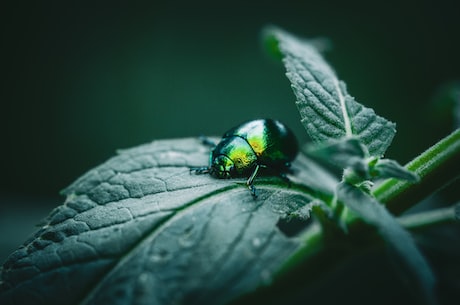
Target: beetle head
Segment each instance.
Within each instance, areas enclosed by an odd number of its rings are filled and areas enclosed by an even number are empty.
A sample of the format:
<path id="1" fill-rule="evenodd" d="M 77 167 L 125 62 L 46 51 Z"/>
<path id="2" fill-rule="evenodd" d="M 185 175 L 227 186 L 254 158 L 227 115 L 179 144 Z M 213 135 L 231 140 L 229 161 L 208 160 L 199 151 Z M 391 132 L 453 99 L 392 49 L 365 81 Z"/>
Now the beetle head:
<path id="1" fill-rule="evenodd" d="M 234 163 L 231 159 L 224 155 L 216 155 L 218 156 L 214 157 L 211 163 L 210 170 L 210 174 L 218 178 L 231 178 L 232 174 L 234 170 Z"/>

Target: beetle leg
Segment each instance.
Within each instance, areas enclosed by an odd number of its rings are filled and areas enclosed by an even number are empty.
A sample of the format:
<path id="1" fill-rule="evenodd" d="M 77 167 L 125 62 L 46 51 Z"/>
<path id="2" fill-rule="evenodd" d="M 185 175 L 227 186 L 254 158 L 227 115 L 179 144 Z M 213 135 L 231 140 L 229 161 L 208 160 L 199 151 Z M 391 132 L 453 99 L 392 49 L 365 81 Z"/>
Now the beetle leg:
<path id="1" fill-rule="evenodd" d="M 190 169 L 190 173 L 195 172 L 196 175 L 202 174 L 206 174 L 210 172 L 210 168 L 208 167 L 191 167 Z"/>
<path id="2" fill-rule="evenodd" d="M 196 175 L 205 174 L 207 174 L 211 172 L 211 168 L 208 166 L 204 167 L 191 167 L 190 169 L 190 173 L 195 172 Z M 204 135 L 200 135 L 199 138 L 203 145 L 208 146 L 212 148 L 213 148 L 217 145 L 214 142 L 205 136 Z"/>
<path id="3" fill-rule="evenodd" d="M 258 195 L 257 194 L 257 190 L 255 186 L 253 185 L 248 185 L 249 190 L 253 198 L 256 199 Z"/>
<path id="4" fill-rule="evenodd" d="M 257 164 L 253 172 L 249 178 L 248 179 L 246 183 L 250 191 L 252 196 L 255 198 L 257 197 L 257 191 L 254 185 L 253 184 L 255 177 L 256 177 L 260 167 L 261 166 Z"/>

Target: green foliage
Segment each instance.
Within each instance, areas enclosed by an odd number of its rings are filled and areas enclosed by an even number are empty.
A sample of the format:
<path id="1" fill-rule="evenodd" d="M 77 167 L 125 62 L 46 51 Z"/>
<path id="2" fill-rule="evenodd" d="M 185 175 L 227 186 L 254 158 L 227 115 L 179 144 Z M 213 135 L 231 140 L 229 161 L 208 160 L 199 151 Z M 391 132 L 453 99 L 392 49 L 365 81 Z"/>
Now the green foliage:
<path id="1" fill-rule="evenodd" d="M 383 157 L 395 134 L 395 125 L 354 100 L 312 43 L 295 37 L 277 28 L 266 29 L 266 43 L 270 51 L 283 61 L 296 98 L 302 121 L 313 142 L 294 162 L 290 185 L 278 177 L 259 177 L 255 180 L 260 196 L 254 201 L 244 185 L 244 179 L 219 180 L 206 175 L 192 175 L 188 169 L 207 164 L 209 151 L 196 139 L 184 139 L 156 141 L 127 150 L 85 174 L 62 193 L 66 196 L 65 203 L 52 211 L 46 222 L 36 233 L 8 258 L 1 271 L 0 304 L 226 304 L 230 302 L 243 303 L 248 300 L 274 303 L 281 299 L 285 304 L 293 286 L 308 287 L 324 270 L 346 258 L 345 253 L 360 251 L 354 241 L 365 240 L 365 245 L 384 243 L 405 275 L 415 296 L 429 305 L 437 303 L 434 287 L 435 277 L 428 263 L 403 225 L 413 228 L 455 220 L 458 208 L 445 209 L 440 213 L 424 214 L 423 221 L 414 220 L 398 221 L 383 204 L 409 193 L 433 173 L 459 156 L 460 152 L 459 130 L 420 156 L 407 167 Z M 343 174 L 339 180 L 314 160 L 320 160 L 338 168 Z M 306 266 L 310 267 L 293 284 L 292 274 Z M 438 184 L 446 184 L 460 174 L 454 171 L 447 180 L 439 180 Z M 282 282 L 289 282 L 288 289 L 275 290 Z M 416 204 L 416 200 L 407 200 L 404 210 Z M 277 298 L 269 299 L 267 291 L 277 291 Z M 427 186 L 424 191 L 429 196 L 435 190 Z M 290 224 L 296 220 L 299 224 L 294 230 Z M 332 248 L 336 250 L 333 256 L 327 250 Z"/>
<path id="2" fill-rule="evenodd" d="M 308 42 L 297 38 L 277 28 L 267 29 L 266 34 L 273 50 L 274 41 L 278 41 L 278 50 L 283 56 L 283 62 L 286 68 L 288 77 L 297 99 L 296 103 L 299 109 L 303 125 L 312 139 L 317 143 L 347 137 L 356 136 L 367 149 L 371 156 L 382 156 L 391 142 L 396 132 L 394 124 L 381 117 L 376 115 L 374 111 L 356 102 L 352 96 L 348 93 L 344 82 L 340 81 L 332 69 L 323 59 L 314 46 Z"/>
<path id="3" fill-rule="evenodd" d="M 0 304 L 62 304 L 65 299 L 65 304 L 128 304 L 135 303 L 158 304 L 180 303 L 195 304 L 220 304 L 256 288 L 259 284 L 269 284 L 282 263 L 300 246 L 301 241 L 284 235 L 276 226 L 280 217 L 300 216 L 307 218 L 314 199 L 322 193 L 330 193 L 336 181 L 302 156 L 294 164 L 300 174 L 292 181 L 314 181 L 307 173 L 317 172 L 323 183 L 313 191 L 299 184 L 287 189 L 285 182 L 278 178 L 258 178 L 260 194 L 256 202 L 241 184 L 244 180 L 228 181 L 190 174 L 189 167 L 205 164 L 208 158 L 207 148 L 197 138 L 158 141 L 120 152 L 119 155 L 90 171 L 62 192 L 67 198 L 64 204 L 52 211 L 43 227 L 8 259 L 3 268 Z"/>

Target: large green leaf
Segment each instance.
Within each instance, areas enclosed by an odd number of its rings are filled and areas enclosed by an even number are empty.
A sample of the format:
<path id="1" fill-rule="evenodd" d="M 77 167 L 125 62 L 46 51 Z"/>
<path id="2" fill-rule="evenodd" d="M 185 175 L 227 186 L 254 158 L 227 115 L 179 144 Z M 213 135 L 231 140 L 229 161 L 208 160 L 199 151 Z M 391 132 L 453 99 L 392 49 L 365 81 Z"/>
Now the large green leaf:
<path id="1" fill-rule="evenodd" d="M 280 218 L 305 207 L 313 199 L 306 195 L 308 189 L 295 181 L 310 181 L 318 189 L 332 189 L 335 182 L 324 176 L 322 181 L 311 175 L 313 169 L 308 167 L 308 162 L 301 156 L 292 164 L 297 173 L 293 178 L 293 186 L 288 188 L 286 182 L 276 177 L 257 178 L 256 183 L 260 195 L 255 201 L 241 179 L 219 180 L 206 175 L 190 174 L 189 167 L 206 165 L 209 151 L 196 139 L 158 141 L 121 152 L 115 157 L 86 174 L 65 190 L 66 202 L 51 213 L 45 225 L 29 240 L 9 257 L 2 270 L 0 285 L 0 304 L 220 304 L 264 284 L 270 283 L 272 275 L 292 253 L 299 248 L 301 241 L 295 236 L 285 236 L 276 225 Z"/>
<path id="2" fill-rule="evenodd" d="M 269 47 L 279 55 L 280 52 L 287 71 L 287 75 L 297 99 L 296 103 L 300 112 L 302 122 L 311 138 L 317 142 L 322 142 L 355 136 L 366 146 L 370 155 L 379 157 L 383 155 L 390 144 L 395 134 L 395 124 L 375 114 L 373 110 L 360 104 L 348 93 L 344 82 L 340 81 L 333 70 L 325 61 L 312 43 L 298 38 L 277 28 L 271 28 L 266 31 L 266 36 Z"/>

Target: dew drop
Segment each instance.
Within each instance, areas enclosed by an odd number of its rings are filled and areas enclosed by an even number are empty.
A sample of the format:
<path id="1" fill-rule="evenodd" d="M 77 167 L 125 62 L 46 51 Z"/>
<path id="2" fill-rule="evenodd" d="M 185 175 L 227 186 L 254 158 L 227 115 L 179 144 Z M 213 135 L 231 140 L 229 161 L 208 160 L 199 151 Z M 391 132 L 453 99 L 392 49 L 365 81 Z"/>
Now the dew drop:
<path id="1" fill-rule="evenodd" d="M 137 279 L 137 283 L 136 284 L 137 288 L 136 295 L 137 297 L 141 297 L 148 294 L 152 285 L 151 280 L 151 278 L 149 274 L 145 272 L 141 272 L 143 273 L 140 273 Z"/>
<path id="2" fill-rule="evenodd" d="M 146 284 L 147 283 L 149 279 L 149 275 L 147 273 L 143 272 L 144 273 L 140 273 L 137 279 L 138 283 L 142 285 Z"/>
<path id="3" fill-rule="evenodd" d="M 163 249 L 160 249 L 154 252 L 151 258 L 154 263 L 163 263 L 168 261 L 171 257 L 170 253 L 167 251 Z"/>
<path id="4" fill-rule="evenodd" d="M 262 280 L 263 284 L 267 285 L 271 284 L 272 280 L 272 273 L 267 269 L 263 269 L 265 270 L 262 270 L 260 275 Z"/>
<path id="5" fill-rule="evenodd" d="M 181 246 L 186 248 L 194 245 L 195 241 L 194 239 L 194 235 L 193 226 L 190 226 L 185 229 L 183 233 L 178 240 L 178 241 Z"/>

